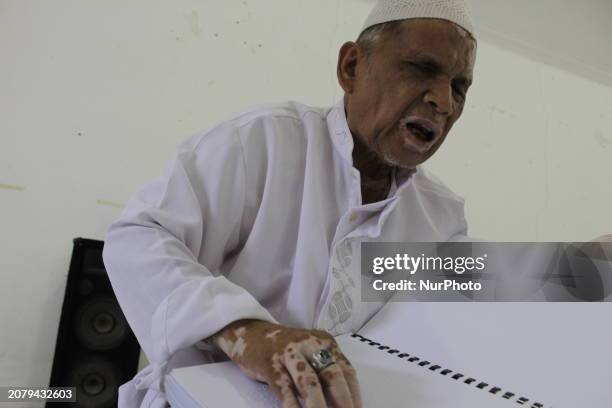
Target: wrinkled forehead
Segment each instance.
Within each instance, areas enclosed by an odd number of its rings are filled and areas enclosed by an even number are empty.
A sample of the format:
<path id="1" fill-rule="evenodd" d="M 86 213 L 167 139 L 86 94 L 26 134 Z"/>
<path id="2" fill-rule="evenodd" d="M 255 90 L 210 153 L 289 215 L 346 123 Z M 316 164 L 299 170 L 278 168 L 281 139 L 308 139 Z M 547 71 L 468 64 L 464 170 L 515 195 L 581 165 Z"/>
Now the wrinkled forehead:
<path id="1" fill-rule="evenodd" d="M 461 70 L 472 71 L 476 56 L 477 44 L 470 33 L 458 25 L 447 20 L 430 18 L 421 18 L 417 19 L 408 19 L 401 22 L 401 29 L 390 39 L 396 52 L 400 54 L 417 55 L 426 55 L 438 60 L 446 65 L 451 65 Z"/>

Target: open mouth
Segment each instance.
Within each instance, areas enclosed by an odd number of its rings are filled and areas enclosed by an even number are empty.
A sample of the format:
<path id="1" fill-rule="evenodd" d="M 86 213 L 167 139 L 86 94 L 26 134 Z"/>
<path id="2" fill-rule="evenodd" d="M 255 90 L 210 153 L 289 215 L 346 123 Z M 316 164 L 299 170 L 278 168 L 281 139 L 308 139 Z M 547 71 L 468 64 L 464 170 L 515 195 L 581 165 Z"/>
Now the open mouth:
<path id="1" fill-rule="evenodd" d="M 404 144 L 406 147 L 419 153 L 426 153 L 437 141 L 442 132 L 440 126 L 426 119 L 412 116 L 414 117 L 409 117 L 402 121 L 402 125 L 400 127 L 404 136 Z"/>
<path id="2" fill-rule="evenodd" d="M 406 126 L 418 139 L 423 141 L 428 142 L 432 141 L 435 137 L 435 133 L 433 130 L 415 123 L 407 123 Z"/>

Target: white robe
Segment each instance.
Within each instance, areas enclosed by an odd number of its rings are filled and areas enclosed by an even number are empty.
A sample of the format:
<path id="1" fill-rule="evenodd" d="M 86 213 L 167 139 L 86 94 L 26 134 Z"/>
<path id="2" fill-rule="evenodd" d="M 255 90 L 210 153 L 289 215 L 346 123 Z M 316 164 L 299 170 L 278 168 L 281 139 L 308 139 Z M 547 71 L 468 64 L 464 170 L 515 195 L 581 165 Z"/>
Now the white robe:
<path id="1" fill-rule="evenodd" d="M 464 236 L 467 228 L 461 199 L 420 166 L 415 173 L 397 171 L 394 184 L 386 200 L 365 205 L 361 203 L 360 173 L 352 165 L 353 140 L 348 127 L 342 102 L 331 108 L 319 109 L 292 102 L 279 106 L 262 108 L 245 113 L 191 137 L 182 143 L 161 177 L 144 186 L 129 201 L 119 219 L 111 225 L 107 235 L 103 256 L 113 287 L 127 319 L 151 364 L 120 388 L 119 408 L 162 407 L 167 404 L 163 390 L 163 376 L 171 367 L 206 362 L 210 357 L 197 344 L 236 319 L 253 318 L 306 328 L 320 328 L 338 334 L 358 329 L 381 305 L 360 302 L 359 247 L 361 241 L 395 241 L 399 242 L 444 241 Z"/>

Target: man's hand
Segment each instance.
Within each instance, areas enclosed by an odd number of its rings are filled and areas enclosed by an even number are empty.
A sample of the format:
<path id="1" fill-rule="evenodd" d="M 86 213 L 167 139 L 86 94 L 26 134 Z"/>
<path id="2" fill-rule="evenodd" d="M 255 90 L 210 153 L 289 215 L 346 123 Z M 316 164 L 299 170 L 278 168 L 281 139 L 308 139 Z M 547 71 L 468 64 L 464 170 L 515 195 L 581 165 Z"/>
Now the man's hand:
<path id="1" fill-rule="evenodd" d="M 361 397 L 356 372 L 329 333 L 318 330 L 306 330 L 290 328 L 259 320 L 241 320 L 230 324 L 212 337 L 213 343 L 223 350 L 244 373 L 257 380 L 268 384 L 282 403 L 283 408 L 299 408 L 298 395 L 302 398 L 307 408 L 323 408 L 327 406 L 325 396 L 327 396 L 335 408 L 362 408 Z M 316 372 L 309 361 L 312 354 L 322 349 L 330 350 L 336 362 Z"/>

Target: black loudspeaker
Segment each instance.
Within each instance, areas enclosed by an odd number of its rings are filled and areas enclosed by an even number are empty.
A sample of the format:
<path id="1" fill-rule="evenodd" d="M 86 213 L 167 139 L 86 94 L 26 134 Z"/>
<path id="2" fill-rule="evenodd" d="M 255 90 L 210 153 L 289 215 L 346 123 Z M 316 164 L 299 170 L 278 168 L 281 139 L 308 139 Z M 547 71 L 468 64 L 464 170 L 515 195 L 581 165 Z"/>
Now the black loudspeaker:
<path id="1" fill-rule="evenodd" d="M 76 387 L 76 403 L 47 402 L 46 407 L 112 408 L 117 406 L 118 387 L 133 377 L 137 371 L 140 349 L 139 345 L 120 308 L 115 297 L 102 260 L 103 241 L 75 238 L 59 326 L 49 387 Z"/>

